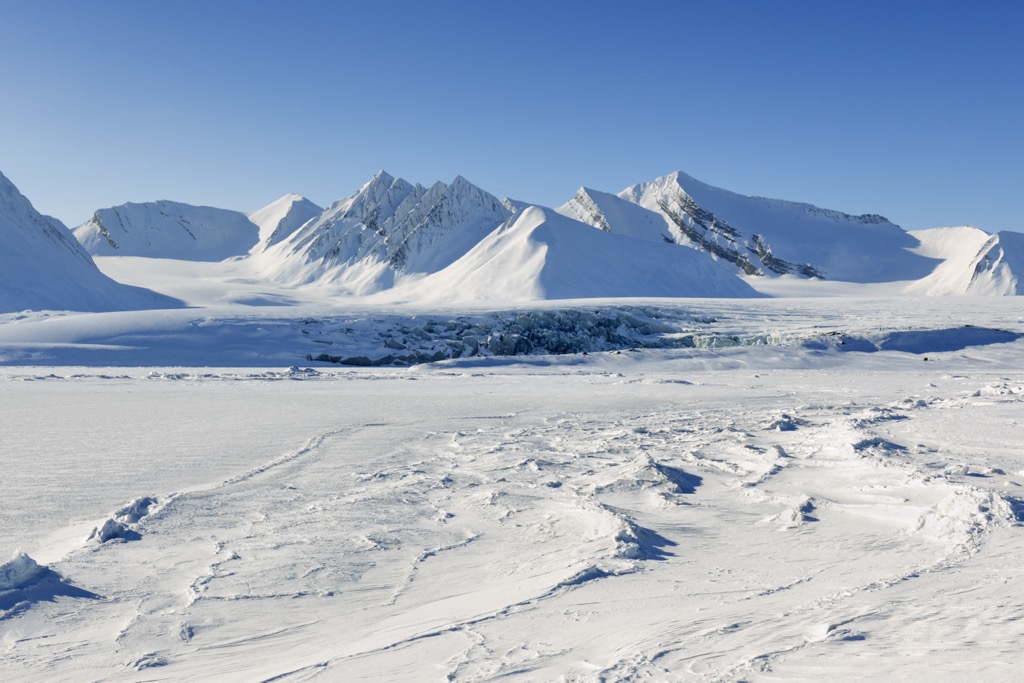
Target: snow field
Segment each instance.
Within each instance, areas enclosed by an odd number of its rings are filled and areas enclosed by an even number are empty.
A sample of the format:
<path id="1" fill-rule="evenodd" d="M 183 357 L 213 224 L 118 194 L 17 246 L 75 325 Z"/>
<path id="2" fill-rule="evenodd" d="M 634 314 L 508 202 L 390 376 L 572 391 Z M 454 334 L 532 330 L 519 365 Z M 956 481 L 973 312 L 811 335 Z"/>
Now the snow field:
<path id="1" fill-rule="evenodd" d="M 128 395 L 153 420 L 134 424 L 115 412 L 85 414 L 100 434 L 119 429 L 133 438 L 138 457 L 122 456 L 121 467 L 134 473 L 93 517 L 121 522 L 138 536 L 86 541 L 87 529 L 56 554 L 40 533 L 16 540 L 67 588 L 49 600 L 9 589 L 2 599 L 0 672 L 8 679 L 51 680 L 85 675 L 113 680 L 223 679 L 428 680 L 814 680 L 875 675 L 1012 678 L 1021 635 L 1020 487 L 1024 480 L 1019 412 L 1024 393 L 1017 342 L 937 352 L 929 363 L 899 350 L 852 353 L 769 346 L 591 355 L 583 364 L 465 361 L 414 368 L 297 373 L 129 371 L 119 377 L 87 370 L 55 379 L 28 369 L 6 369 L 5 397 L 60 406 L 87 392 L 100 404 Z M 218 431 L 221 438 L 166 487 L 167 463 L 186 441 L 170 439 L 187 413 L 198 443 Z M 21 506 L 46 508 L 59 493 L 23 478 Z M 15 429 L 26 434 L 43 430 L 44 416 L 26 410 Z M 79 463 L 85 472 L 106 458 L 83 447 Z M 25 438 L 19 458 L 39 455 Z M 243 420 L 243 390 L 253 414 Z"/>

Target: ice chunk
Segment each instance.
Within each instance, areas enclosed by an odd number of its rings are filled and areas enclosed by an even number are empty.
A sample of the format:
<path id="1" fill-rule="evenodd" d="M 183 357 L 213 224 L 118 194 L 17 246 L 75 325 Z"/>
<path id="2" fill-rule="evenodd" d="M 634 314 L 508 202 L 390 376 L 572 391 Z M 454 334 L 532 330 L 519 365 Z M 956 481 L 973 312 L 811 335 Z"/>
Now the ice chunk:
<path id="1" fill-rule="evenodd" d="M 25 587 L 37 580 L 47 571 L 46 567 L 40 565 L 27 554 L 19 550 L 15 552 L 10 560 L 0 566 L 0 590 L 11 590 Z"/>

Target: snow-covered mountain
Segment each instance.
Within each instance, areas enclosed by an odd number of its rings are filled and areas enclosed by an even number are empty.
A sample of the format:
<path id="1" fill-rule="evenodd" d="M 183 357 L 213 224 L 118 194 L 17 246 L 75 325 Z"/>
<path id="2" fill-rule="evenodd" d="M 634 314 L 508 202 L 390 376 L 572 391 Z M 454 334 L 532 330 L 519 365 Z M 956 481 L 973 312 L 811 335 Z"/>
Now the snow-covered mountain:
<path id="1" fill-rule="evenodd" d="M 1024 234 L 1004 231 L 991 234 L 974 227 L 964 226 L 910 232 L 922 245 L 915 251 L 932 258 L 942 259 L 940 265 L 930 274 L 908 287 L 908 293 L 935 295 L 1024 295 Z"/>
<path id="2" fill-rule="evenodd" d="M 512 215 L 512 211 L 496 198 L 459 176 L 449 184 L 438 182 L 428 188 L 393 177 L 381 170 L 352 197 L 339 201 L 288 237 L 265 250 L 258 259 L 268 277 L 289 282 L 330 282 L 353 294 L 367 294 L 393 286 L 399 280 L 439 271 L 456 261 Z"/>
<path id="3" fill-rule="evenodd" d="M 642 222 L 655 224 L 675 242 L 688 245 L 731 263 L 746 275 L 775 275 L 790 274 L 861 283 L 919 279 L 930 273 L 939 262 L 909 251 L 919 245 L 915 238 L 883 217 L 872 214 L 854 216 L 801 203 L 741 195 L 710 186 L 680 172 L 676 172 L 650 182 L 634 185 L 617 196 L 662 218 L 660 226 L 653 217 L 646 216 Z M 597 227 L 615 232 L 636 230 L 636 211 L 628 215 L 607 198 L 589 204 L 578 194 L 567 208 L 578 214 L 590 214 L 586 220 Z"/>
<path id="4" fill-rule="evenodd" d="M 891 293 L 934 294 L 1017 294 L 1024 247 L 1016 233 L 989 234 L 971 227 L 909 233 L 875 213 L 857 216 L 790 201 L 745 196 L 710 186 L 678 171 L 613 194 L 583 187 L 558 210 L 495 197 L 461 177 L 425 186 L 380 172 L 352 195 L 324 209 L 293 193 L 249 214 L 169 202 L 124 205 L 100 211 L 74 233 L 93 255 L 131 255 L 202 261 L 244 258 L 256 278 L 284 286 L 318 284 L 344 295 L 369 295 L 399 287 L 396 297 L 406 299 L 414 290 L 431 299 L 443 290 L 462 301 L 470 291 L 479 299 L 535 298 L 617 296 L 749 296 L 753 291 L 739 279 L 774 295 L 790 295 L 800 278 L 862 284 L 895 283 Z M 580 223 L 598 231 L 580 234 Z"/>
<path id="5" fill-rule="evenodd" d="M 129 203 L 96 211 L 91 219 L 73 230 L 75 236 L 93 256 L 138 256 L 203 261 L 217 261 L 246 254 L 257 245 L 261 237 L 261 229 L 244 213 L 222 209 L 163 200 L 149 203 Z"/>
<path id="6" fill-rule="evenodd" d="M 724 265 L 699 252 L 662 241 L 639 239 L 603 232 L 551 210 L 533 206 L 525 209 L 483 239 L 464 256 L 439 272 L 396 289 L 394 295 L 406 300 L 438 302 L 509 301 L 603 297 L 755 297 L 759 294 Z"/>
<path id="7" fill-rule="evenodd" d="M 146 290 L 119 284 L 101 273 L 86 252 L 63 224 L 53 218 L 40 214 L 6 177 L 0 172 L 0 313 L 27 309 L 46 310 L 83 310 L 92 311 L 163 307 L 175 303 L 169 299 Z"/>
<path id="8" fill-rule="evenodd" d="M 302 196 L 294 194 L 286 194 L 281 198 L 261 209 L 247 214 L 247 218 L 259 228 L 259 242 L 255 249 L 261 250 L 279 242 L 293 233 L 307 222 L 322 213 L 323 209 Z"/>

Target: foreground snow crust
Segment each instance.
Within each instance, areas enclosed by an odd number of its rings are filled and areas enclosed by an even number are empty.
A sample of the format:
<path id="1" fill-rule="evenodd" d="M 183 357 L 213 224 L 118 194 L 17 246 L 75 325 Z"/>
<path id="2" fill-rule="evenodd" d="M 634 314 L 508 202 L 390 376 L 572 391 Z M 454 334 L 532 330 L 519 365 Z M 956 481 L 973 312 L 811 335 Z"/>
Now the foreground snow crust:
<path id="1" fill-rule="evenodd" d="M 9 364 L 32 358 L 37 364 L 0 367 L 4 488 L 0 508 L 0 611 L 0 680 L 358 680 L 668 681 L 865 679 L 1006 680 L 1016 677 L 1024 628 L 1024 489 L 1024 319 L 1007 300 L 824 300 L 607 304 L 603 315 L 642 320 L 636 329 L 658 339 L 702 336 L 718 343 L 599 348 L 583 353 L 466 356 L 409 367 L 354 367 L 297 360 L 272 367 L 157 367 L 193 328 L 185 313 L 21 316 L 0 326 Z M 259 343 L 273 348 L 297 322 L 272 310 L 234 325 L 206 310 L 202 315 L 233 355 L 213 349 L 211 358 L 259 358 Z M 403 325 L 427 329 L 426 314 L 342 312 L 369 354 Z M 449 311 L 443 318 L 505 324 L 510 314 Z M 127 358 L 119 368 L 88 361 Z"/>

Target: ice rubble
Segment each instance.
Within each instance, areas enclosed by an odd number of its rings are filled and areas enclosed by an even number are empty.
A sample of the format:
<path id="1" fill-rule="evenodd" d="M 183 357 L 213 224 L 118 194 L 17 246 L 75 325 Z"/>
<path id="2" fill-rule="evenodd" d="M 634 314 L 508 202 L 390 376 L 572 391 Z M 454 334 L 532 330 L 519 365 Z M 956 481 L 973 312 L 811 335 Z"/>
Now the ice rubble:
<path id="1" fill-rule="evenodd" d="M 15 551 L 11 559 L 0 566 L 0 591 L 16 590 L 28 586 L 46 574 L 47 568 L 39 564 L 27 554 L 19 550 Z"/>

